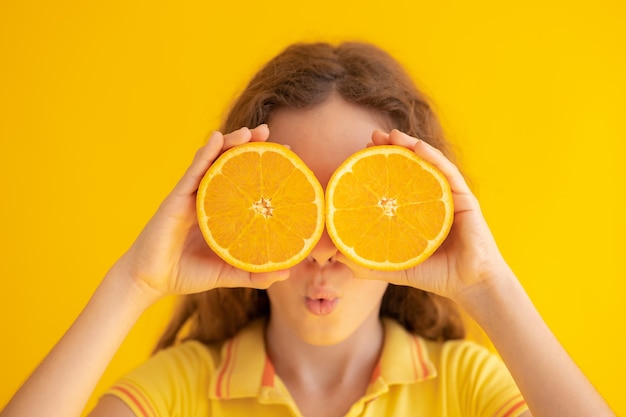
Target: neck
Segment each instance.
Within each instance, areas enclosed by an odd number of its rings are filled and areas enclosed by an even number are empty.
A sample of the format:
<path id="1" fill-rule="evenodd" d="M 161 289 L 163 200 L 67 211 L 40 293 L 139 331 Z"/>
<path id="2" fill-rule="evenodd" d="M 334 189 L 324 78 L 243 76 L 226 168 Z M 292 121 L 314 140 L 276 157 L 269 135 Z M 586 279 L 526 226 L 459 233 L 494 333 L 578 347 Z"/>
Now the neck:
<path id="1" fill-rule="evenodd" d="M 369 318 L 343 341 L 330 345 L 313 345 L 303 340 L 288 326 L 281 325 L 271 318 L 268 324 L 266 336 L 266 343 L 268 355 L 274 366 L 276 372 L 287 385 L 296 385 L 317 390 L 331 390 L 345 384 L 361 384 L 365 390 L 380 356 L 383 340 L 383 328 L 382 323 L 376 314 Z"/>

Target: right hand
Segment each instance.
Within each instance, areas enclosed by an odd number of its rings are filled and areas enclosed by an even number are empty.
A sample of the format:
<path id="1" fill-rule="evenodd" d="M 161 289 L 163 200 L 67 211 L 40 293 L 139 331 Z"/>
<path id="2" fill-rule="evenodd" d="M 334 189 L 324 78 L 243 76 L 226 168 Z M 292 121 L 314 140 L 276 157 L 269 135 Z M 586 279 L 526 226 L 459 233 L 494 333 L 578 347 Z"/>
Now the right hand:
<path id="1" fill-rule="evenodd" d="M 485 306 L 482 295 L 497 284 L 501 284 L 514 276 L 499 251 L 494 238 L 481 211 L 478 200 L 470 189 L 458 168 L 439 150 L 421 140 L 395 129 L 388 133 L 373 131 L 371 145 L 394 145 L 406 147 L 439 169 L 445 176 L 450 185 L 454 202 L 454 221 L 449 234 L 443 243 L 428 259 L 416 266 L 408 269 L 395 271 L 374 271 L 358 265 L 343 255 L 339 255 L 337 259 L 349 266 L 357 277 L 382 280 L 398 285 L 405 285 L 431 292 L 451 299 L 467 310 L 472 310 L 471 305 Z"/>
<path id="2" fill-rule="evenodd" d="M 196 211 L 196 193 L 201 180 L 212 163 L 224 151 L 234 146 L 252 141 L 266 141 L 270 135 L 267 125 L 261 125 L 253 129 L 243 128 L 225 135 L 219 132 L 214 132 L 207 144 L 198 150 L 192 163 L 175 187 L 162 203 L 155 214 L 130 248 L 122 257 L 114 267 L 123 269 L 146 295 L 157 299 L 168 294 L 184 294 L 200 292 L 219 287 L 242 287 L 267 288 L 274 282 L 288 278 L 288 271 L 278 271 L 270 273 L 250 273 L 236 268 L 226 263 L 213 252 L 205 242 L 198 225 Z"/>

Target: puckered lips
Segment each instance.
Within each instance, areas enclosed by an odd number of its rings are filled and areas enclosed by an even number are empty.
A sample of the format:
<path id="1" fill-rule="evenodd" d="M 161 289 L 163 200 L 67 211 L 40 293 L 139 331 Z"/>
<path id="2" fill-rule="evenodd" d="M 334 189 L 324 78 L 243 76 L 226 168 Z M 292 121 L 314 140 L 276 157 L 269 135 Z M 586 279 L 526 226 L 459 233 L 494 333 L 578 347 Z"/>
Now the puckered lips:
<path id="1" fill-rule="evenodd" d="M 305 299 L 305 304 L 308 311 L 314 315 L 323 316 L 332 313 L 335 309 L 339 300 L 335 292 L 326 288 L 314 288 L 307 292 Z"/>

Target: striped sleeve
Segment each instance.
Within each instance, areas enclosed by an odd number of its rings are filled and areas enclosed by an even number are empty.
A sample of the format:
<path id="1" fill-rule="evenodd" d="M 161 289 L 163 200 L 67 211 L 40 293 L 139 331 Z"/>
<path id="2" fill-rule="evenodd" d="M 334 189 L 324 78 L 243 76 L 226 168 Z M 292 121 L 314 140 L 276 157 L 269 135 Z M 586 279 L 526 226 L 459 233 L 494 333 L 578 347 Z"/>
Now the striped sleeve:
<path id="1" fill-rule="evenodd" d="M 208 386 L 213 365 L 212 357 L 205 347 L 197 342 L 189 342 L 160 352 L 138 367 L 124 376 L 105 392 L 105 395 L 111 395 L 116 397 L 129 407 L 137 417 L 198 416 L 208 417 Z"/>
<path id="2" fill-rule="evenodd" d="M 507 401 L 498 409 L 494 415 L 494 417 L 511 417 L 518 416 L 524 412 L 528 409 L 525 402 L 524 398 L 519 394 L 514 396 Z"/>
<path id="3" fill-rule="evenodd" d="M 464 411 L 463 415 L 469 415 L 479 417 L 487 416 L 500 417 L 516 417 L 529 410 L 513 379 L 504 364 L 499 357 L 480 345 L 469 342 L 448 343 L 444 354 L 448 376 L 453 385 L 457 387 L 456 400 L 459 408 Z"/>
<path id="4" fill-rule="evenodd" d="M 127 381 L 120 381 L 108 390 L 106 394 L 115 396 L 129 407 L 137 417 L 158 417 L 165 414 L 161 412 L 157 413 L 155 406 L 151 400 L 147 396 L 142 389 Z"/>

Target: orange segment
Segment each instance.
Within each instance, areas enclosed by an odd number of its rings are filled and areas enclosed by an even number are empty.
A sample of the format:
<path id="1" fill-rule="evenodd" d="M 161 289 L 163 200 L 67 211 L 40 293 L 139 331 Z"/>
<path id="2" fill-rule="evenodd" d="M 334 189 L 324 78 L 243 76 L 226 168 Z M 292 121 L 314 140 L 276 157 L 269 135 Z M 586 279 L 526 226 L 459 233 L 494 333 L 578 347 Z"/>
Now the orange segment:
<path id="1" fill-rule="evenodd" d="M 445 177 L 441 172 L 406 148 L 391 145 L 370 147 L 354 154 L 337 169 L 329 181 L 326 191 L 326 225 L 329 235 L 339 250 L 355 262 L 372 269 L 385 270 L 396 270 L 409 268 L 422 262 L 438 248 L 448 234 L 453 221 L 453 204 L 451 190 Z"/>
<path id="2" fill-rule="evenodd" d="M 208 170 L 200 184 L 197 196 L 197 209 L 199 226 L 206 241 L 213 251 L 228 263 L 241 269 L 253 272 L 263 272 L 289 268 L 304 259 L 320 239 L 324 225 L 324 200 L 323 189 L 313 173 L 296 154 L 280 144 L 264 143 L 249 143 L 235 147 L 223 153 Z"/>

